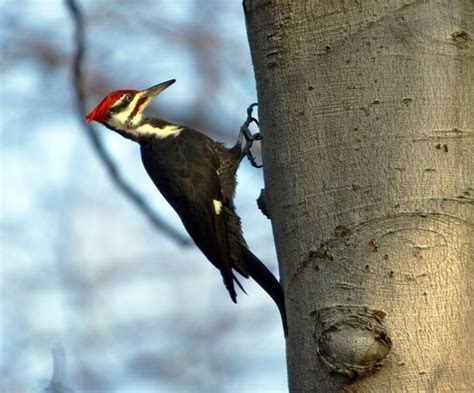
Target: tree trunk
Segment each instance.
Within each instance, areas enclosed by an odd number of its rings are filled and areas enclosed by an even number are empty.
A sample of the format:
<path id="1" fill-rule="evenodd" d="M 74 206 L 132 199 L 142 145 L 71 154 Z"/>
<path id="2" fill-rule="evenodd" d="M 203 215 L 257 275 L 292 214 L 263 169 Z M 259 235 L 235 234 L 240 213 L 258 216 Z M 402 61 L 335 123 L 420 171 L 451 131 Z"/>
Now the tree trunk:
<path id="1" fill-rule="evenodd" d="M 289 318 L 287 353 L 290 391 L 299 392 L 467 391 L 473 387 L 473 317 L 470 306 L 473 272 L 473 224 L 474 22 L 474 1 L 446 1 L 243 0 L 258 93 L 267 204 L 271 216 Z"/>

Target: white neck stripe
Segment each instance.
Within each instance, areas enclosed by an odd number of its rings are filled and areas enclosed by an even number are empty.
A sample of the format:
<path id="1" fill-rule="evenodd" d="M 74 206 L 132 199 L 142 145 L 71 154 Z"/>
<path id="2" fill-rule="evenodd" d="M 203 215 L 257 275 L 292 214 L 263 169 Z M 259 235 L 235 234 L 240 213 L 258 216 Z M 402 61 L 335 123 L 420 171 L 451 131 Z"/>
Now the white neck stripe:
<path id="1" fill-rule="evenodd" d="M 132 130 L 138 136 L 145 136 L 145 135 L 158 137 L 159 139 L 163 139 L 170 136 L 176 137 L 182 132 L 183 128 L 179 126 L 173 125 L 166 125 L 164 128 L 154 127 L 151 125 L 146 123 L 139 126 Z"/>

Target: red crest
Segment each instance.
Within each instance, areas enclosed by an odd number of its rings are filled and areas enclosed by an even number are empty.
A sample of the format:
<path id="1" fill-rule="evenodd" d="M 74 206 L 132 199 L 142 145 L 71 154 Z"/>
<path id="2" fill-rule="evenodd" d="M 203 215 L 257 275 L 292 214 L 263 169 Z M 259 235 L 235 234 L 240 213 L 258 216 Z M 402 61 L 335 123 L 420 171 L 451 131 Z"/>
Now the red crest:
<path id="1" fill-rule="evenodd" d="M 106 119 L 107 113 L 112 105 L 125 94 L 129 93 L 136 94 L 139 90 L 117 90 L 109 93 L 96 107 L 91 110 L 89 114 L 85 116 L 85 119 L 88 123 L 94 120 L 102 124 Z"/>

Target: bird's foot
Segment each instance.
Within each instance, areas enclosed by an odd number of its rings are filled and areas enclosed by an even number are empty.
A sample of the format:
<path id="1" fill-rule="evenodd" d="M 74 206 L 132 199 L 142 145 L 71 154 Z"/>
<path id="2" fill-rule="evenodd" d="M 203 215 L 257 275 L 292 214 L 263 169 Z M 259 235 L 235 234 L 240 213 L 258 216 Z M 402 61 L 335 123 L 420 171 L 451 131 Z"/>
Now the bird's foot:
<path id="1" fill-rule="evenodd" d="M 259 122 L 252 114 L 254 107 L 259 105 L 256 103 L 252 103 L 247 109 L 247 118 L 241 127 L 241 135 L 246 141 L 245 145 L 243 149 L 243 155 L 247 156 L 252 166 L 260 169 L 263 165 L 258 165 L 251 151 L 252 146 L 254 141 L 258 141 L 262 139 L 260 132 L 253 134 L 250 130 L 250 124 L 254 123 L 259 127 Z"/>

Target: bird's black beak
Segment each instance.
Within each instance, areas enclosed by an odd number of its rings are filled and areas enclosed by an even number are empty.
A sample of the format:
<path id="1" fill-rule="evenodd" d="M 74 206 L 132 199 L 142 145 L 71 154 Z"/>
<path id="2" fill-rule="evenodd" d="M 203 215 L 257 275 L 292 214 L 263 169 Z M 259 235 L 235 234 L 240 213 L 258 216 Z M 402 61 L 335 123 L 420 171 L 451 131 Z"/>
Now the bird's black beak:
<path id="1" fill-rule="evenodd" d="M 167 81 L 151 87 L 140 92 L 146 97 L 151 99 L 155 97 L 160 94 L 160 93 L 171 85 L 177 80 L 173 79 Z"/>

